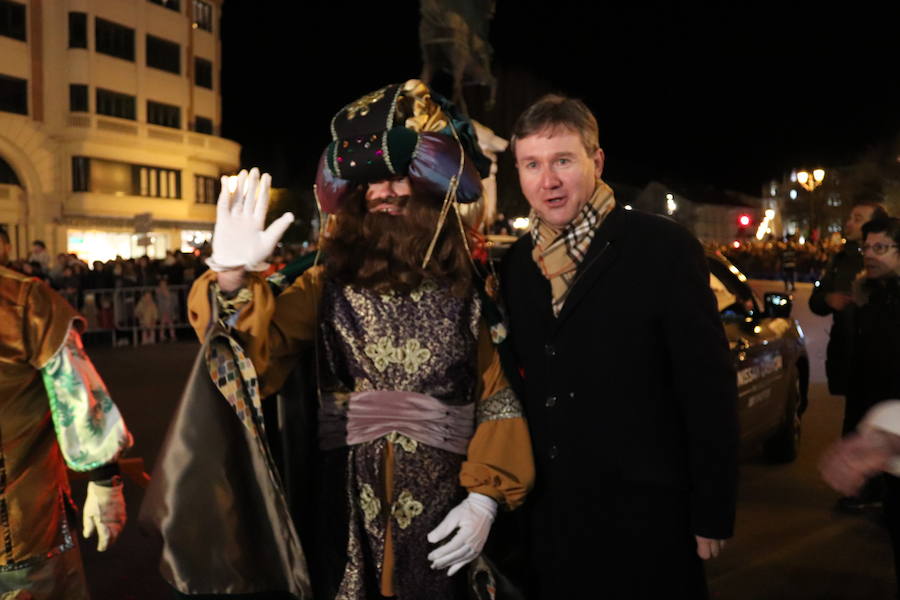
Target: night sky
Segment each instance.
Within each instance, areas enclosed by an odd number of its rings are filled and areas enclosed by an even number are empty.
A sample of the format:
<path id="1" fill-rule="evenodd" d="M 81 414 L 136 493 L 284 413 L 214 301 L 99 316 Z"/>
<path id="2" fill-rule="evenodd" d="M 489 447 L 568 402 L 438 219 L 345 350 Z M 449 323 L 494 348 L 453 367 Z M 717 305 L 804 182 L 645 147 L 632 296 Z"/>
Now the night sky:
<path id="1" fill-rule="evenodd" d="M 598 117 L 608 180 L 641 185 L 650 180 L 712 185 L 759 195 L 762 183 L 800 166 L 842 166 L 850 163 L 868 147 L 900 135 L 900 29 L 896 12 L 882 4 L 843 2 L 828 10 L 825 3 L 784 6 L 766 2 L 667 3 L 664 8 L 633 2 L 599 2 L 499 0 L 489 37 L 494 49 L 493 71 L 500 83 L 497 107 L 489 113 L 473 108 L 473 114 L 506 138 L 515 115 L 542 92 L 559 91 L 584 99 Z M 273 173 L 275 186 L 311 186 L 316 160 L 329 139 L 328 121 L 342 105 L 383 85 L 417 76 L 422 66 L 418 40 L 418 3 L 395 0 L 375 2 L 331 2 L 226 0 L 223 23 L 223 135 L 243 144 L 243 166 L 258 165 Z"/>

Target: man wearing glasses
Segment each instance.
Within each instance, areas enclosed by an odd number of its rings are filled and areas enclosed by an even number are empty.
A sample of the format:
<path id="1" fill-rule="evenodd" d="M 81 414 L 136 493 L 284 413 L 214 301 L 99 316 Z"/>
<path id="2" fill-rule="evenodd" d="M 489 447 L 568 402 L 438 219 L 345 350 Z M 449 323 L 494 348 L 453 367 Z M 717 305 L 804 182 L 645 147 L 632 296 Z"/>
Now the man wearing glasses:
<path id="1" fill-rule="evenodd" d="M 855 306 L 851 294 L 852 283 L 863 268 L 863 259 L 860 249 L 862 238 L 862 227 L 869 221 L 888 218 L 887 213 L 882 206 L 874 202 L 859 202 L 853 207 L 844 228 L 845 245 L 830 261 L 821 280 L 817 282 L 809 299 L 809 306 L 812 312 L 823 317 L 831 314 L 833 318 L 826 354 L 825 366 L 830 395 L 847 396 L 852 339 L 854 327 Z M 845 512 L 856 513 L 873 506 L 881 498 L 877 486 L 867 486 L 859 495 L 839 498 L 837 509 Z M 847 397 L 842 427 L 843 436 L 854 431 L 867 407 L 856 405 Z"/>
<path id="2" fill-rule="evenodd" d="M 853 285 L 853 301 L 857 306 L 847 394 L 848 406 L 852 402 L 864 412 L 885 400 L 900 399 L 900 277 L 900 218 L 887 218 L 870 221 L 862 227 L 863 243 L 860 249 L 863 257 L 864 273 Z M 850 434 L 833 448 L 824 462 L 823 471 L 826 478 L 834 487 L 846 493 L 854 493 L 859 487 L 859 480 L 853 485 L 839 485 L 847 479 L 844 474 L 850 471 L 858 471 L 867 477 L 875 474 L 871 470 L 856 468 L 860 460 L 872 454 L 869 441 L 872 418 L 870 414 L 859 428 L 863 434 Z M 884 476 L 884 509 L 894 551 L 895 569 L 900 573 L 897 550 L 900 542 L 900 478 L 889 474 Z"/>

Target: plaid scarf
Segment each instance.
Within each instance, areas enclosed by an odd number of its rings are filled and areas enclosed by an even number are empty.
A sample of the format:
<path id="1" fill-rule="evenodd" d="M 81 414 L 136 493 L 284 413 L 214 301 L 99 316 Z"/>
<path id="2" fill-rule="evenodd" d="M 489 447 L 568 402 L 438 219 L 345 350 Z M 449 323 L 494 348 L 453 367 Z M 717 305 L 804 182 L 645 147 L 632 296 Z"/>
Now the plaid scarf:
<path id="1" fill-rule="evenodd" d="M 579 265 L 584 259 L 592 241 L 596 230 L 615 206 L 613 190 L 600 179 L 590 199 L 575 218 L 561 231 L 549 226 L 532 213 L 534 225 L 531 231 L 533 246 L 532 257 L 546 279 L 550 280 L 552 295 L 552 308 L 555 316 L 559 315 L 575 277 Z"/>

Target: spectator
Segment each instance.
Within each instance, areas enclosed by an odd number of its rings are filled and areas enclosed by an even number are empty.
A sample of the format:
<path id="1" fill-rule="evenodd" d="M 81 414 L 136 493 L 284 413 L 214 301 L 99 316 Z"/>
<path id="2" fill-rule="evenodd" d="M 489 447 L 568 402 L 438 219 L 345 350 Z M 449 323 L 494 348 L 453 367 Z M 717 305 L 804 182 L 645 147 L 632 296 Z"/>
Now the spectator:
<path id="1" fill-rule="evenodd" d="M 786 291 L 795 291 L 797 260 L 797 254 L 793 247 L 786 245 L 781 251 L 779 258 L 780 268 Z"/>
<path id="2" fill-rule="evenodd" d="M 51 258 L 48 252 L 47 252 L 45 243 L 41 240 L 35 240 L 32 244 L 32 250 L 28 257 L 28 262 L 36 262 L 40 263 L 42 272 L 45 272 L 49 270 L 50 266 Z"/>
<path id="3" fill-rule="evenodd" d="M 79 296 L 81 284 L 80 280 L 75 274 L 75 268 L 67 266 L 63 269 L 62 276 L 58 279 L 57 288 L 63 297 L 69 302 L 72 307 L 79 308 Z"/>
<path id="4" fill-rule="evenodd" d="M 854 431 L 868 407 L 856 403 L 856 398 L 847 395 L 852 340 L 856 307 L 852 301 L 851 288 L 857 276 L 863 269 L 863 258 L 859 251 L 863 226 L 874 219 L 883 220 L 888 215 L 880 205 L 873 203 L 862 203 L 853 207 L 844 228 L 845 245 L 831 260 L 822 279 L 813 290 L 808 304 L 813 313 L 821 316 L 834 315 L 826 353 L 826 373 L 830 394 L 846 397 L 842 433 L 846 435 Z M 877 502 L 880 495 L 878 486 L 869 484 L 861 496 L 840 498 L 837 509 L 847 512 L 857 512 Z"/>
<path id="5" fill-rule="evenodd" d="M 174 341 L 176 340 L 175 332 L 173 324 L 178 307 L 178 298 L 169 288 L 166 277 L 161 277 L 156 292 L 156 301 L 158 310 L 160 331 L 159 332 L 159 342 L 167 340 Z"/>
<path id="6" fill-rule="evenodd" d="M 150 291 L 145 291 L 142 295 L 134 310 L 134 314 L 140 326 L 141 332 L 141 345 L 155 344 L 155 332 L 159 314 L 157 306 Z"/>
<path id="7" fill-rule="evenodd" d="M 855 406 L 865 412 L 883 401 L 900 398 L 900 328 L 900 218 L 875 219 L 862 226 L 864 273 L 853 283 L 852 300 L 857 306 L 847 391 L 848 406 Z M 883 477 L 885 515 L 894 551 L 895 568 L 900 575 L 898 552 L 900 546 L 900 479 L 892 475 Z M 859 445 L 859 436 L 852 434 L 835 446 L 834 452 L 852 462 L 852 454 L 865 451 Z M 858 488 L 837 486 L 840 491 L 852 495 Z M 825 460 L 833 465 L 825 470 L 832 470 L 839 459 L 829 458 Z M 857 425 L 865 438 L 867 426 Z"/>
<path id="8" fill-rule="evenodd" d="M 69 256 L 64 253 L 58 253 L 54 264 L 48 269 L 48 276 L 52 286 L 56 289 L 61 289 L 61 280 L 64 275 L 64 269 L 68 266 Z"/>

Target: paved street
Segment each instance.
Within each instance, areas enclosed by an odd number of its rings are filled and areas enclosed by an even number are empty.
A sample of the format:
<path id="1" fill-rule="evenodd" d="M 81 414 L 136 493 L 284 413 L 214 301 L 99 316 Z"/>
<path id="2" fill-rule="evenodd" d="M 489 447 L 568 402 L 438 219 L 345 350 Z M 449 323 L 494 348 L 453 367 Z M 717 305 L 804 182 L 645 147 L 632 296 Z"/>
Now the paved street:
<path id="1" fill-rule="evenodd" d="M 806 415 L 799 459 L 791 465 L 771 466 L 752 461 L 742 466 L 737 534 L 721 557 L 708 566 L 713 597 L 731 600 L 808 600 L 891 599 L 894 586 L 889 546 L 885 532 L 873 518 L 845 516 L 832 510 L 836 496 L 818 478 L 816 463 L 827 443 L 838 435 L 842 401 L 828 395 L 824 379 L 824 351 L 829 320 L 810 315 L 806 305 L 811 286 L 800 284 L 795 295 L 795 314 L 804 329 L 812 365 L 810 406 Z M 137 348 L 94 348 L 90 351 L 137 439 L 134 454 L 144 457 L 149 472 L 198 345 L 187 343 Z M 129 481 L 128 494 L 130 524 L 118 546 L 100 556 L 89 548 L 83 548 L 95 600 L 154 600 L 171 597 L 157 573 L 152 550 L 135 526 L 141 491 Z M 779 283 L 755 282 L 759 292 L 782 289 Z M 83 501 L 84 482 L 75 482 L 77 502 Z"/>

